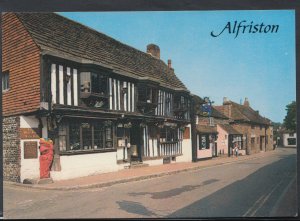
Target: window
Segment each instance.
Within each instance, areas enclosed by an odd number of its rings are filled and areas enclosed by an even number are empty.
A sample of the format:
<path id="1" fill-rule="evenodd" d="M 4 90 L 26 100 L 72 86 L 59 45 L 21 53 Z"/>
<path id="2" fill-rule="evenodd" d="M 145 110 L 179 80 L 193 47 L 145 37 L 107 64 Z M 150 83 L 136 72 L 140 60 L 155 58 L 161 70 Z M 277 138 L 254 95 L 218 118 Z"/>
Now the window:
<path id="1" fill-rule="evenodd" d="M 289 137 L 294 137 L 294 133 L 289 133 Z"/>
<path id="2" fill-rule="evenodd" d="M 110 121 L 86 122 L 76 122 L 73 121 L 68 124 L 60 126 L 59 131 L 59 137 L 60 151 L 73 150 L 71 151 L 77 150 L 108 149 L 113 149 L 113 126 Z M 66 141 L 68 137 L 69 144 L 67 146 Z"/>
<path id="3" fill-rule="evenodd" d="M 92 84 L 91 92 L 93 93 L 105 95 L 107 91 L 107 78 L 100 74 L 92 73 L 91 76 L 91 86 Z"/>
<path id="4" fill-rule="evenodd" d="M 287 138 L 288 144 L 289 145 L 296 145 L 296 138 Z"/>
<path id="5" fill-rule="evenodd" d="M 58 135 L 59 133 L 59 144 L 60 150 L 65 151 L 67 146 L 66 142 L 67 138 L 66 140 L 67 132 L 67 128 L 65 124 L 62 124 L 59 128 Z"/>
<path id="6" fill-rule="evenodd" d="M 142 102 L 151 103 L 157 103 L 157 89 L 156 89 L 152 87 L 139 87 L 138 101 Z"/>
<path id="7" fill-rule="evenodd" d="M 251 139 L 251 144 L 255 144 L 255 138 L 253 136 Z"/>
<path id="8" fill-rule="evenodd" d="M 3 72 L 2 73 L 2 91 L 5 91 L 9 89 L 9 72 L 7 71 Z"/>
<path id="9" fill-rule="evenodd" d="M 178 130 L 177 128 L 165 127 L 161 129 L 160 134 L 160 142 L 177 142 L 178 140 Z"/>
<path id="10" fill-rule="evenodd" d="M 73 122 L 69 124 L 69 142 L 70 150 L 77 150 L 81 149 L 80 138 L 80 136 L 81 132 L 79 123 L 75 122 Z"/>
<path id="11" fill-rule="evenodd" d="M 90 72 L 81 72 L 80 77 L 81 88 L 81 92 L 86 93 L 90 93 L 91 91 L 91 77 Z"/>
<path id="12" fill-rule="evenodd" d="M 208 135 L 201 135 L 200 138 L 200 148 L 203 149 L 209 149 L 209 139 Z"/>
<path id="13" fill-rule="evenodd" d="M 174 113 L 175 117 L 175 118 L 182 119 L 190 119 L 190 100 L 185 96 L 183 96 L 179 94 L 175 94 L 173 108 Z"/>
<path id="14" fill-rule="evenodd" d="M 80 96 L 83 100 L 83 105 L 89 107 L 104 108 L 108 108 L 108 97 L 107 93 L 108 89 L 108 81 L 106 76 L 102 74 L 91 72 L 81 72 L 80 75 L 80 79 L 81 91 Z"/>

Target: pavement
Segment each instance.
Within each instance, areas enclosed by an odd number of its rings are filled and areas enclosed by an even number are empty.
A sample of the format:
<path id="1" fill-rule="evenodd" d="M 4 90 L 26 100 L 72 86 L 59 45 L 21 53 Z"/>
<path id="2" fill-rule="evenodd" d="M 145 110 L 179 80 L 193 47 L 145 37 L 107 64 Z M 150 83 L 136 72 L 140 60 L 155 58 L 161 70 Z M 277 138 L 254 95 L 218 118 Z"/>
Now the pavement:
<path id="1" fill-rule="evenodd" d="M 80 189 L 97 188 L 106 187 L 117 184 L 136 181 L 148 179 L 170 175 L 182 172 L 185 172 L 195 170 L 200 170 L 205 168 L 234 163 L 240 161 L 255 159 L 271 155 L 276 154 L 276 151 L 269 151 L 265 152 L 261 152 L 249 155 L 240 156 L 236 157 L 235 156 L 229 157 L 227 155 L 213 158 L 196 162 L 178 162 L 167 164 L 152 166 L 134 168 L 128 169 L 124 169 L 114 172 L 104 173 L 96 175 L 82 177 L 65 180 L 56 181 L 52 183 L 44 184 L 28 184 L 16 183 L 4 181 L 4 184 L 30 188 L 42 189 L 49 190 L 76 190 Z"/>

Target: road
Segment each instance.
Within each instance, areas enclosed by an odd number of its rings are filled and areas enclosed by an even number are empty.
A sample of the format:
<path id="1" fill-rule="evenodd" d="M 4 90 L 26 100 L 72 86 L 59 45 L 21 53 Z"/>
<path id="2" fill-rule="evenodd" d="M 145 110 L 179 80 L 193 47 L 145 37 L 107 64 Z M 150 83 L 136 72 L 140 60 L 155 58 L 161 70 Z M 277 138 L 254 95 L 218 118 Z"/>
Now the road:
<path id="1" fill-rule="evenodd" d="M 296 149 L 287 149 L 279 148 L 266 157 L 237 162 L 200 169 L 157 178 L 115 185 L 104 188 L 95 188 L 83 190 L 65 191 L 42 190 L 26 188 L 9 185 L 4 185 L 4 218 L 134 218 L 151 218 L 155 217 L 184 218 L 195 217 L 199 218 L 212 217 L 263 217 L 286 216 L 296 216 L 297 211 L 296 198 Z"/>

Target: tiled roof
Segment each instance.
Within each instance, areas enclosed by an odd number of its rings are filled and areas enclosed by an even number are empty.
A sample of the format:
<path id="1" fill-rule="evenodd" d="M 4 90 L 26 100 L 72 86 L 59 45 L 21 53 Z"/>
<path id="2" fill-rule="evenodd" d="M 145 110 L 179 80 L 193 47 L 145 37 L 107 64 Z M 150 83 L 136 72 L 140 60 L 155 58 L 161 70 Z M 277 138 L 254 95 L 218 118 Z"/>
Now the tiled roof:
<path id="1" fill-rule="evenodd" d="M 193 95 L 194 102 L 195 106 L 195 113 L 199 115 L 204 116 L 201 108 L 201 104 L 205 103 L 204 102 L 204 100 L 200 97 L 196 95 Z M 211 117 L 227 119 L 229 118 L 227 117 L 219 111 L 213 106 L 212 105 L 211 111 L 212 109 L 211 116 Z"/>
<path id="2" fill-rule="evenodd" d="M 118 73 L 127 73 L 136 78 L 145 77 L 151 78 L 161 82 L 163 86 L 168 86 L 174 88 L 187 90 L 184 84 L 180 81 L 172 70 L 161 60 L 118 41 L 106 35 L 55 13 L 16 13 L 16 14 L 30 34 L 38 46 L 43 50 L 47 50 L 58 54 L 62 54 L 101 63 L 102 64 L 110 67 Z"/>
<path id="3" fill-rule="evenodd" d="M 211 126 L 197 125 L 196 128 L 197 132 L 200 133 L 217 133 L 217 127 L 215 126 Z"/>
<path id="4" fill-rule="evenodd" d="M 233 128 L 233 127 L 228 124 L 218 124 L 219 126 L 225 130 L 228 134 L 232 134 L 237 135 L 237 134 L 241 134 L 243 133 L 239 132 Z"/>
<path id="5" fill-rule="evenodd" d="M 258 111 L 253 110 L 250 106 L 241 105 L 231 101 L 227 101 L 228 104 L 226 104 L 222 106 L 215 106 L 216 109 L 221 112 L 224 113 L 224 109 L 226 105 L 231 105 L 231 118 L 234 120 L 239 120 L 248 122 L 252 123 L 261 124 L 265 124 L 270 125 L 271 123 L 271 121 L 267 118 L 263 117 L 260 115 L 259 115 Z"/>

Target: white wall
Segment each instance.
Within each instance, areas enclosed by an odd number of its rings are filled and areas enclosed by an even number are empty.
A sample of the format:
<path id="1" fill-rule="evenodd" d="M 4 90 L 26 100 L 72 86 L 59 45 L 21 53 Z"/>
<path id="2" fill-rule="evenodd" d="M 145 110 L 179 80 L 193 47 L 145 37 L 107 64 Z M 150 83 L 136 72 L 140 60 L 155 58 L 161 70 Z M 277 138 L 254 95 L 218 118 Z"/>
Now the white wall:
<path id="1" fill-rule="evenodd" d="M 222 150 L 220 151 L 224 150 L 224 154 L 228 154 L 228 138 L 229 134 L 222 128 L 218 125 L 217 126 L 218 137 L 217 141 L 218 155 L 220 150 Z M 226 135 L 226 139 L 225 137 Z"/>
<path id="2" fill-rule="evenodd" d="M 61 171 L 51 171 L 51 178 L 54 180 L 61 180 L 92 175 L 109 172 L 117 171 L 119 168 L 116 162 L 116 152 L 105 152 L 107 153 L 84 154 L 78 155 L 64 156 L 60 156 Z"/>
<path id="3" fill-rule="evenodd" d="M 197 159 L 201 159 L 208 158 L 212 157 L 212 150 L 210 147 L 209 149 L 205 149 L 199 150 L 198 148 L 197 153 Z"/>
<path id="4" fill-rule="evenodd" d="M 28 139 L 24 140 L 21 140 L 20 145 L 21 143 L 21 171 L 20 178 L 22 183 L 24 179 L 36 179 L 40 178 L 40 170 L 39 155 L 40 157 L 39 149 L 37 149 L 38 154 L 37 158 L 33 159 L 24 159 L 24 142 L 29 141 L 33 141 L 37 142 L 37 147 L 39 147 L 40 143 L 39 144 L 39 139 Z"/>
<path id="5" fill-rule="evenodd" d="M 38 179 L 40 176 L 40 170 L 39 155 L 40 157 L 39 149 L 37 149 L 38 155 L 37 158 L 33 159 L 24 159 L 24 142 L 29 141 L 33 141 L 37 142 L 37 148 L 39 147 L 39 139 L 22 139 L 20 140 L 21 150 L 21 165 L 20 178 L 22 183 L 24 179 Z M 38 128 L 39 124 L 39 122 L 37 118 L 33 116 L 20 116 L 20 128 Z"/>
<path id="6" fill-rule="evenodd" d="M 192 138 L 191 124 L 188 125 L 190 132 L 190 138 L 188 139 L 183 139 L 182 144 L 182 154 L 184 155 L 176 157 L 176 162 L 191 162 L 192 160 L 192 141 L 191 136 Z"/>
<path id="7" fill-rule="evenodd" d="M 143 163 L 150 165 L 148 166 L 162 165 L 163 163 L 163 159 L 157 159 L 153 160 L 144 160 Z"/>
<path id="8" fill-rule="evenodd" d="M 38 119 L 34 116 L 20 116 L 20 128 L 38 128 L 39 124 L 39 123 Z"/>

